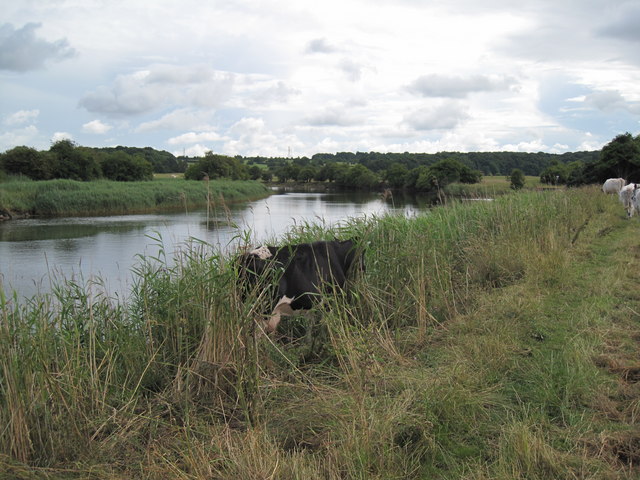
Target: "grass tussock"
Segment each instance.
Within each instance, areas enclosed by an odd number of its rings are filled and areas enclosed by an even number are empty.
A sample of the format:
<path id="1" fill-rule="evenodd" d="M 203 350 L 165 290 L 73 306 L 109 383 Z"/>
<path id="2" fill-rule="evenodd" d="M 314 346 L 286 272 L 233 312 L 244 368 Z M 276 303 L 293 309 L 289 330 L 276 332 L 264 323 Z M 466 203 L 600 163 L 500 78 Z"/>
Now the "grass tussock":
<path id="1" fill-rule="evenodd" d="M 523 192 L 490 202 L 456 203 L 411 219 L 391 216 L 354 221 L 334 231 L 319 225 L 301 225 L 283 237 L 283 242 L 355 237 L 366 250 L 367 272 L 353 283 L 350 295 L 331 295 L 309 316 L 286 319 L 274 337 L 263 336 L 255 319 L 263 314 L 264 290 L 257 288 L 243 300 L 234 260 L 196 244 L 169 263 L 163 256 L 141 259 L 131 300 L 124 304 L 104 296 L 96 286 L 65 283 L 52 296 L 37 297 L 26 303 L 0 297 L 0 473 L 15 477 L 114 478 L 262 478 L 383 479 L 454 478 L 477 479 L 634 478 L 638 474 L 639 408 L 638 372 L 640 295 L 634 287 L 640 258 L 631 234 L 633 227 L 614 200 L 586 189 L 554 192 Z"/>
<path id="2" fill-rule="evenodd" d="M 104 180 L 88 182 L 69 180 L 31 181 L 25 180 L 16 180 L 0 183 L 0 211 L 10 212 L 15 215 L 70 216 L 82 215 L 125 214 L 155 211 L 161 209 L 186 209 L 206 206 L 208 202 L 213 205 L 220 205 L 229 202 L 266 197 L 268 193 L 266 187 L 258 182 L 246 181 L 222 181 L 198 182 L 179 179 L 158 179 L 153 181 L 139 182 L 117 182 Z"/>

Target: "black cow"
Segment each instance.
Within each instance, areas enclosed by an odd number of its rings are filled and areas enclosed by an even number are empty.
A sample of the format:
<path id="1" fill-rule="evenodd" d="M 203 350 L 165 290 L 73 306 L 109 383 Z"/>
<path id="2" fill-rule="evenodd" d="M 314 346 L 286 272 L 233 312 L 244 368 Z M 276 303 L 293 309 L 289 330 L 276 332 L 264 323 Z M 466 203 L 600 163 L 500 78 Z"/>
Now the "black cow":
<path id="1" fill-rule="evenodd" d="M 272 315 L 265 327 L 266 332 L 274 332 L 282 314 L 290 315 L 296 310 L 308 310 L 319 301 L 320 294 L 335 289 L 344 289 L 348 279 L 358 271 L 364 271 L 364 253 L 359 247 L 354 239 L 342 241 L 320 241 L 309 243 L 286 245 L 281 247 L 263 246 L 241 256 L 240 261 L 241 275 L 247 289 L 258 284 L 259 279 L 264 279 L 271 274 L 276 275 L 271 285 L 271 290 L 268 294 L 271 303 Z"/>

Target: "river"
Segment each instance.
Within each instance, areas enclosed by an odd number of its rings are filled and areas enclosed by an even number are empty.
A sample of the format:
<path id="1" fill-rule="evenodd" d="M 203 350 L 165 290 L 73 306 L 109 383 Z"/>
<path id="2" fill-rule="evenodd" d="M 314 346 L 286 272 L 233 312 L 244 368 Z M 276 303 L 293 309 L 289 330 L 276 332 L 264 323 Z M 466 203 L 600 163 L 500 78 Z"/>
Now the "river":
<path id="1" fill-rule="evenodd" d="M 154 257 L 162 248 L 170 260 L 177 250 L 192 242 L 203 242 L 221 251 L 226 251 L 247 234 L 254 245 L 269 241 L 275 241 L 294 226 L 309 223 L 339 224 L 349 218 L 397 213 L 412 216 L 419 208 L 415 202 L 403 200 L 400 204 L 382 200 L 379 194 L 347 193 L 312 193 L 286 192 L 272 195 L 266 199 L 229 205 L 228 209 L 218 208 L 208 212 L 204 210 L 138 215 L 22 219 L 0 222 L 0 287 L 9 295 L 15 292 L 20 299 L 51 291 L 51 287 L 63 280 L 73 280 L 83 284 L 90 280 L 98 280 L 105 294 L 123 297 L 130 288 L 133 268 L 140 263 L 140 256 Z"/>

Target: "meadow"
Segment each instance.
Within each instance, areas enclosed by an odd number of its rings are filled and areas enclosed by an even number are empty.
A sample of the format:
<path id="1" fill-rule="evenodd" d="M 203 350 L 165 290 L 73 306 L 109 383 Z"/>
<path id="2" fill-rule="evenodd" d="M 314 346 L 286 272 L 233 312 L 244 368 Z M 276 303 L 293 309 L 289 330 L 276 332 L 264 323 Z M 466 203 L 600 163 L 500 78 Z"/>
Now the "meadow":
<path id="1" fill-rule="evenodd" d="M 259 182 L 241 181 L 213 180 L 209 182 L 200 182 L 169 178 L 160 178 L 153 181 L 129 182 L 117 182 L 105 180 L 86 182 L 67 180 L 34 181 L 26 180 L 11 180 L 0 183 L 0 211 L 8 212 L 16 216 L 32 215 L 39 216 L 71 216 L 143 213 L 163 210 L 190 209 L 210 205 L 219 205 L 236 201 L 261 198 L 269 195 L 269 190 Z"/>
<path id="2" fill-rule="evenodd" d="M 281 238 L 283 242 L 356 237 L 366 249 L 367 272 L 353 283 L 352 296 L 329 296 L 315 316 L 290 318 L 275 337 L 261 335 L 255 321 L 265 304 L 260 288 L 242 300 L 235 263 L 202 244 L 180 254 L 175 263 L 141 258 L 132 298 L 125 305 L 97 292 L 97 285 L 60 284 L 51 296 L 36 297 L 26 304 L 0 297 L 0 447 L 0 475 L 7 478 L 184 479 L 309 479 L 633 479 L 640 473 L 639 385 L 640 251 L 637 240 L 637 219 L 626 220 L 618 200 L 591 188 L 517 192 L 486 202 L 451 202 L 414 218 L 391 216 L 355 220 L 337 231 L 313 224 L 299 225 Z"/>

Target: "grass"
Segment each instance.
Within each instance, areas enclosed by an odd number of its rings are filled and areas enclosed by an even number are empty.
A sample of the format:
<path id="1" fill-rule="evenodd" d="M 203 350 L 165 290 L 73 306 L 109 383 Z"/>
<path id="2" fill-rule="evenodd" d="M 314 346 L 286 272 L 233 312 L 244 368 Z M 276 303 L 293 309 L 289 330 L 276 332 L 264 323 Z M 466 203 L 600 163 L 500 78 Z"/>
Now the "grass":
<path id="1" fill-rule="evenodd" d="M 411 220 L 392 216 L 355 221 L 335 232 L 318 225 L 301 225 L 282 241 L 355 236 L 368 246 L 366 275 L 355 282 L 352 298 L 329 297 L 312 319 L 297 317 L 283 323 L 279 339 L 260 336 L 253 320 L 261 311 L 260 290 L 241 302 L 234 263 L 202 244 L 182 253 L 171 268 L 163 257 L 141 259 L 131 303 L 123 305 L 100 294 L 99 285 L 62 284 L 52 297 L 39 297 L 22 306 L 10 298 L 0 298 L 0 473 L 11 478 L 280 478 L 464 479 L 637 478 L 640 453 L 638 365 L 640 305 L 636 220 L 627 221 L 618 203 L 590 188 L 549 192 L 521 192 L 488 202 L 454 203 Z M 315 342 L 291 332 L 313 327 Z"/>
<path id="2" fill-rule="evenodd" d="M 155 211 L 162 209 L 180 209 L 202 207 L 206 206 L 208 201 L 213 204 L 260 198 L 268 195 L 268 191 L 261 183 L 248 181 L 221 181 L 199 182 L 170 178 L 144 182 L 116 182 L 104 180 L 88 182 L 65 180 L 38 181 L 16 180 L 0 183 L 0 211 L 6 211 L 18 216 L 25 215 L 63 216 L 137 213 Z"/>
<path id="3" fill-rule="evenodd" d="M 444 189 L 445 195 L 454 197 L 469 198 L 491 198 L 513 192 L 510 186 L 510 178 L 506 176 L 483 176 L 482 181 L 477 184 L 471 184 L 455 183 L 447 185 Z M 560 186 L 554 186 L 542 184 L 538 176 L 525 176 L 525 181 L 524 190 L 554 189 L 563 188 Z"/>

